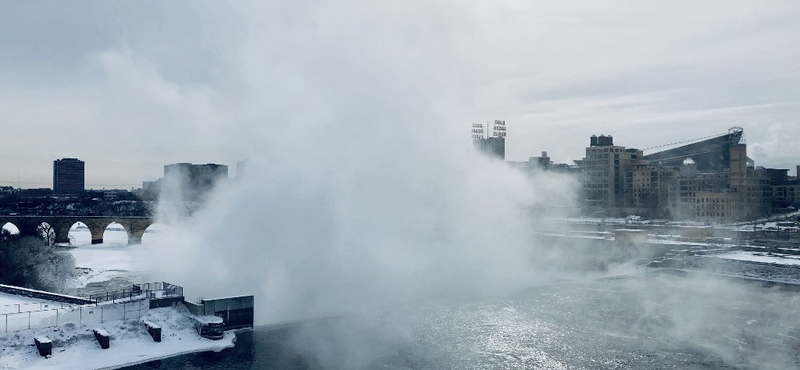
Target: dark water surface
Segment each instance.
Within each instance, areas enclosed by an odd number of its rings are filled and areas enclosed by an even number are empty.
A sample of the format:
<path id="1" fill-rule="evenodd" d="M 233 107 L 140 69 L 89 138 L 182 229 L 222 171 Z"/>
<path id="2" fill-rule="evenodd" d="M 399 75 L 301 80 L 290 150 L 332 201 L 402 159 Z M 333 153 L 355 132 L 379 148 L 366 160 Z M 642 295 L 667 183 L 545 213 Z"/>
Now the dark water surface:
<path id="1" fill-rule="evenodd" d="M 727 279 L 711 278 L 704 275 L 644 274 L 638 277 L 565 284 L 532 289 L 503 299 L 453 302 L 428 302 L 420 306 L 400 308 L 374 317 L 364 316 L 316 321 L 279 328 L 261 328 L 238 334 L 236 347 L 222 352 L 187 355 L 127 368 L 130 369 L 483 369 L 800 369 L 800 301 L 798 293 Z"/>

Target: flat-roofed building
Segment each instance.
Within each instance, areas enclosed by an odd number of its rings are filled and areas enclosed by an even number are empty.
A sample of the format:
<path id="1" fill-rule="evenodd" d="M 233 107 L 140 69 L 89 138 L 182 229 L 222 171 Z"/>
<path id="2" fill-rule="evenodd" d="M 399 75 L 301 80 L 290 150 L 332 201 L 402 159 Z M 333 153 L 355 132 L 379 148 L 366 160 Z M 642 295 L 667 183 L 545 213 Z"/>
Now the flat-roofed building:
<path id="1" fill-rule="evenodd" d="M 58 195 L 67 194 L 79 194 L 84 192 L 85 188 L 85 163 L 77 158 L 62 158 L 64 159 L 55 160 L 53 166 L 53 192 Z"/>
<path id="2" fill-rule="evenodd" d="M 583 197 L 584 207 L 593 210 L 620 208 L 632 208 L 633 206 L 630 194 L 631 184 L 630 171 L 633 165 L 641 163 L 643 155 L 642 151 L 614 145 L 612 136 L 601 135 L 590 137 L 590 146 L 586 148 L 586 156 L 579 162 L 583 173 Z"/>

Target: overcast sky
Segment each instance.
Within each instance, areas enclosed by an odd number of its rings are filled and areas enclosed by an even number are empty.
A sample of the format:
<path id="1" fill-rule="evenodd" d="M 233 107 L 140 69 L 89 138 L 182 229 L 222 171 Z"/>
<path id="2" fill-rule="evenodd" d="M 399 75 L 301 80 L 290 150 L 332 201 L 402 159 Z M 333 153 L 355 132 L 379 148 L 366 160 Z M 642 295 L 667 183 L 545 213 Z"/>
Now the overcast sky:
<path id="1" fill-rule="evenodd" d="M 744 127 L 750 157 L 762 166 L 794 168 L 800 161 L 800 4 L 797 0 L 777 1 L 494 1 L 238 1 L 233 3 L 192 1 L 49 2 L 0 0 L 0 123 L 2 131 L 0 184 L 27 187 L 51 187 L 53 159 L 74 156 L 85 161 L 88 188 L 131 188 L 161 176 L 164 164 L 177 162 L 222 163 L 235 167 L 236 160 L 267 154 L 276 141 L 298 144 L 280 147 L 302 156 L 324 156 L 303 144 L 304 130 L 337 131 L 355 139 L 341 145 L 383 140 L 369 125 L 390 116 L 428 121 L 412 135 L 444 135 L 467 148 L 471 123 L 502 119 L 508 124 L 507 159 L 524 160 L 546 149 L 556 162 L 580 159 L 591 134 L 613 134 L 617 145 L 644 148 L 723 133 L 733 126 Z"/>

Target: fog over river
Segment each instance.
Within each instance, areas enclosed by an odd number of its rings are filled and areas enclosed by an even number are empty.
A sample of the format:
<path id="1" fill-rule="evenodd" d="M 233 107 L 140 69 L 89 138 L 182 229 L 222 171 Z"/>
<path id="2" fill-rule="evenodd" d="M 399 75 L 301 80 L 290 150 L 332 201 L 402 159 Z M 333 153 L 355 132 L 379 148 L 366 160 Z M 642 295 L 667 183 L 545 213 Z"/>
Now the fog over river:
<path id="1" fill-rule="evenodd" d="M 541 369 L 790 369 L 800 367 L 800 326 L 796 319 L 800 304 L 795 294 L 728 279 L 669 273 L 643 272 L 635 276 L 560 284 L 534 288 L 496 299 L 474 299 L 436 300 L 371 316 L 352 316 L 277 327 L 261 327 L 250 333 L 240 333 L 236 348 L 217 353 L 189 355 L 138 366 L 130 369 Z"/>

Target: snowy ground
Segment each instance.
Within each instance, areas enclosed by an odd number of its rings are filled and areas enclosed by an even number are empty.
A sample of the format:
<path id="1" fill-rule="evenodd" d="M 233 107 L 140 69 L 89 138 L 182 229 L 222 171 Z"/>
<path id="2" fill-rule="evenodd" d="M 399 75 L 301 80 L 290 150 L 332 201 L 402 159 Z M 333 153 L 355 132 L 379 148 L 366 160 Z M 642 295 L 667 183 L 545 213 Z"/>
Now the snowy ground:
<path id="1" fill-rule="evenodd" d="M 76 224 L 69 232 L 70 243 L 69 250 L 76 261 L 76 266 L 81 270 L 81 274 L 70 286 L 76 294 L 81 292 L 117 289 L 121 285 L 126 285 L 143 282 L 148 274 L 148 269 L 145 243 L 151 242 L 158 237 L 158 232 L 163 230 L 163 226 L 157 225 L 152 226 L 143 236 L 142 245 L 128 245 L 127 232 L 117 224 L 110 224 L 104 234 L 104 243 L 92 245 L 90 232 L 81 224 Z"/>
<path id="2" fill-rule="evenodd" d="M 552 221 L 579 224 L 584 224 L 618 226 L 627 225 L 650 226 L 665 226 L 677 228 L 702 228 L 712 226 L 715 228 L 739 231 L 743 231 L 766 230 L 777 231 L 800 232 L 800 224 L 791 224 L 800 217 L 800 211 L 791 213 L 778 215 L 758 220 L 740 223 L 728 224 L 718 224 L 710 225 L 706 223 L 697 221 L 683 221 L 650 219 L 646 219 L 636 216 L 631 216 L 627 218 L 613 218 L 583 217 L 551 218 Z"/>
<path id="3" fill-rule="evenodd" d="M 0 307 L 10 305 L 25 304 L 38 303 L 42 300 L 37 300 L 37 299 L 20 296 L 3 293 L 0 293 Z"/>
<path id="4" fill-rule="evenodd" d="M 141 320 L 125 321 L 111 321 L 92 327 L 82 324 L 69 324 L 49 328 L 0 333 L 0 369 L 97 369 L 116 368 L 192 352 L 217 351 L 233 346 L 236 334 L 227 332 L 223 340 L 215 341 L 201 338 L 195 329 L 186 309 L 163 308 L 148 311 Z M 127 245 L 127 235 L 124 229 L 113 224 L 108 227 L 104 235 L 104 243 L 92 245 L 90 232 L 83 225 L 77 224 L 70 231 L 70 246 L 63 246 L 75 257 L 77 267 L 83 271 L 70 287 L 75 290 L 116 289 L 115 285 L 142 282 L 142 277 L 148 274 L 144 256 L 147 242 L 157 238 L 157 231 L 145 233 L 143 240 L 144 245 Z M 48 359 L 42 358 L 35 349 L 33 337 L 46 336 L 54 342 L 53 357 Z M 18 303 L 39 306 L 39 300 L 0 294 L 0 310 L 6 303 L 16 312 Z M 162 326 L 162 343 L 154 343 L 141 323 L 146 320 Z M 104 329 L 111 335 L 111 349 L 101 350 L 92 333 L 92 329 Z"/>
<path id="5" fill-rule="evenodd" d="M 713 255 L 713 257 L 732 260 L 757 262 L 760 263 L 766 263 L 784 265 L 800 266 L 800 257 L 796 256 L 780 255 L 782 256 L 770 255 L 766 253 L 738 251 L 726 253 Z"/>
<path id="6" fill-rule="evenodd" d="M 55 302 L 15 295 L 3 293 L 0 293 L 0 315 L 2 314 L 24 312 L 40 310 L 46 305 L 50 305 L 56 307 L 61 307 L 61 304 L 56 304 Z"/>
<path id="7" fill-rule="evenodd" d="M 103 235 L 104 243 L 91 245 L 91 233 L 84 223 L 78 222 L 71 227 L 68 234 L 69 244 L 61 246 L 72 254 L 81 273 L 77 279 L 69 285 L 66 293 L 73 294 L 78 294 L 86 290 L 109 290 L 116 289 L 120 285 L 131 284 L 135 282 L 142 282 L 148 271 L 148 266 L 143 262 L 147 260 L 143 245 L 128 245 L 127 233 L 121 224 L 115 223 L 109 224 Z M 160 233 L 166 230 L 167 226 L 160 224 L 154 224 L 149 227 L 143 236 L 142 241 L 144 245 L 157 239 Z M 18 229 L 13 224 L 7 223 L 1 227 L 12 233 L 18 233 Z"/>
<path id="8" fill-rule="evenodd" d="M 82 271 L 71 287 L 77 289 L 85 288 L 94 285 L 101 289 L 106 285 L 102 283 L 116 280 L 120 281 L 141 282 L 139 278 L 147 273 L 147 266 L 143 261 L 147 259 L 136 258 L 137 254 L 141 253 L 141 246 L 114 245 L 99 244 L 95 245 L 87 245 L 69 249 L 76 261 L 76 266 Z"/>
<path id="9" fill-rule="evenodd" d="M 90 327 L 83 325 L 68 324 L 54 328 L 21 331 L 0 336 L 0 369 L 100 369 L 121 367 L 186 353 L 206 351 L 217 351 L 234 346 L 235 334 L 228 332 L 222 340 L 214 341 L 202 338 L 196 332 L 184 309 L 163 308 L 149 311 L 142 319 L 159 325 L 162 329 L 162 343 L 155 343 L 147 333 L 141 321 L 122 321 L 108 322 L 98 327 Z M 44 336 L 52 340 L 54 344 L 52 358 L 47 359 L 40 356 L 35 347 L 33 337 Z M 104 329 L 111 335 L 111 348 L 102 350 L 93 337 L 92 329 Z"/>

